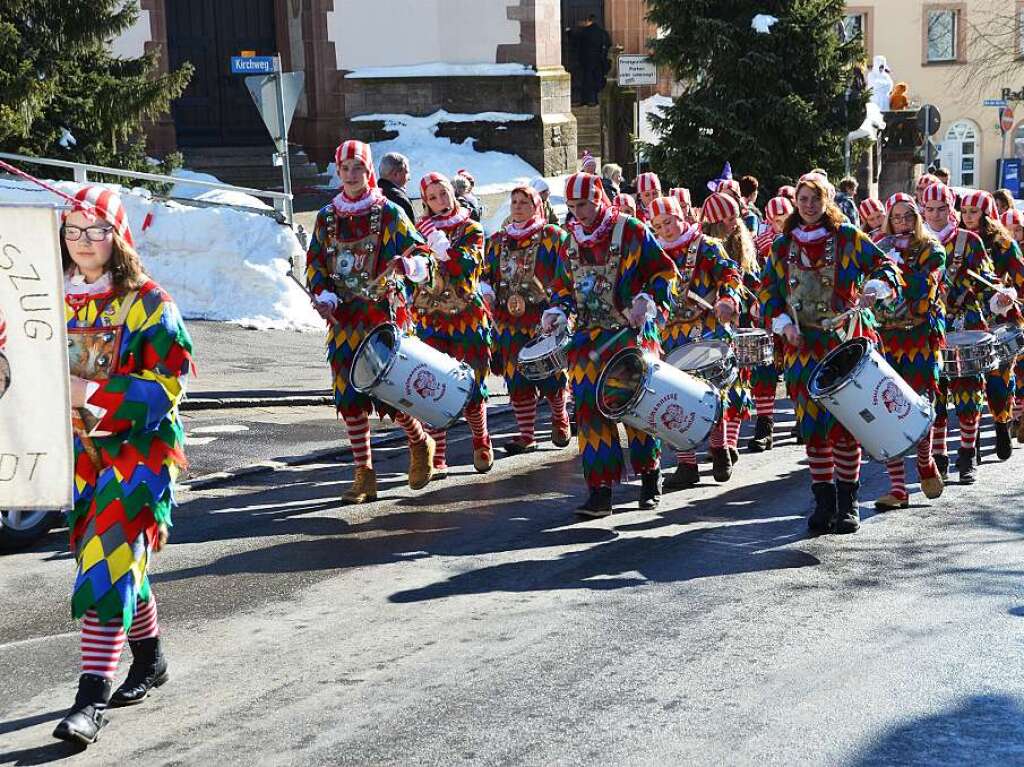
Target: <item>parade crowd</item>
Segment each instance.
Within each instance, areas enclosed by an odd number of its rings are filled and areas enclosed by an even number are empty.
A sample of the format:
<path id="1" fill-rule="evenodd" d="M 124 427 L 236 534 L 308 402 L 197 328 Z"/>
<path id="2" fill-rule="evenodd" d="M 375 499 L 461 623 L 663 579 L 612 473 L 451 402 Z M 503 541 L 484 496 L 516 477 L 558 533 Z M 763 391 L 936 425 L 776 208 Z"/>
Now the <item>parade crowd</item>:
<path id="1" fill-rule="evenodd" d="M 665 493 L 683 491 L 699 482 L 698 448 L 706 441 L 714 480 L 727 483 L 740 456 L 739 431 L 744 420 L 755 420 L 747 451 L 771 451 L 779 385 L 795 405 L 797 438 L 806 450 L 813 503 L 807 526 L 815 534 L 856 532 L 863 445 L 814 392 L 817 377 L 850 373 L 827 361 L 857 342 L 892 370 L 866 420 L 923 411 L 926 423 L 885 460 L 892 486 L 874 505 L 885 511 L 910 503 L 904 455 L 913 457 L 923 495 L 938 499 L 954 470 L 960 483 L 976 481 L 978 428 L 986 403 L 994 422 L 997 457 L 1005 461 L 1024 436 L 1023 322 L 1018 293 L 1024 286 L 1024 219 L 1012 204 L 981 190 L 959 197 L 934 174 L 918 179 L 915 193 L 854 202 L 856 183 L 844 178 L 838 192 L 822 170 L 813 170 L 778 190 L 759 211 L 757 179 L 716 178 L 699 208 L 687 188 L 664 188 L 657 174 L 644 172 L 635 181 L 635 196 L 621 192 L 621 169 L 609 165 L 601 175 L 592 157 L 566 181 L 567 220 L 560 222 L 551 208 L 543 180 L 510 191 L 510 215 L 498 232 L 486 238 L 468 171 L 453 179 L 433 172 L 418 181 L 425 214 L 417 218 L 405 192 L 409 167 L 399 155 L 382 158 L 380 185 L 369 145 L 345 140 L 336 151 L 339 194 L 319 211 L 307 256 L 305 287 L 325 322 L 335 406 L 351 442 L 355 473 L 343 501 L 362 504 L 379 498 L 370 439 L 370 416 L 392 417 L 409 438 L 408 485 L 416 491 L 448 473 L 447 431 L 461 416 L 472 433 L 474 469 L 486 474 L 496 461 L 487 418 L 488 374 L 506 381 L 519 432 L 503 449 L 512 455 L 535 451 L 538 403 L 548 401 L 553 445 L 567 448 L 575 431 L 587 493 L 576 512 L 587 518 L 612 514 L 614 489 L 630 472 L 640 478 L 639 509 L 655 509 Z M 68 333 L 117 338 L 107 370 L 72 376 L 76 458 L 75 502 L 69 521 L 78 570 L 71 606 L 81 628 L 82 675 L 74 705 L 54 735 L 86 744 L 96 741 L 108 706 L 137 704 L 167 679 L 155 598 L 146 573 L 149 557 L 167 542 L 175 479 L 185 463 L 183 429 L 177 412 L 191 364 L 191 340 L 171 299 L 142 269 L 120 199 L 102 187 L 81 189 L 62 229 Z M 114 691 L 112 680 L 125 642 L 133 653 L 128 678 Z M 952 457 L 947 436 L 949 407 L 956 411 L 960 444 Z M 662 476 L 662 446 L 676 454 L 674 472 Z"/>

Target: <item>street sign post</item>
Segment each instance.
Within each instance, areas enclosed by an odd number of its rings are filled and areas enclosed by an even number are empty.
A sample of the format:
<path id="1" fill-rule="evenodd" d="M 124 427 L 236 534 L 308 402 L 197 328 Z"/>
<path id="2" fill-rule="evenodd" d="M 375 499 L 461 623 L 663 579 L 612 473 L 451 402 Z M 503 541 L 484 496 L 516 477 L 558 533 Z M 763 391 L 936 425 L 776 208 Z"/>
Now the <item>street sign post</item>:
<path id="1" fill-rule="evenodd" d="M 304 72 L 285 73 L 281 71 L 280 56 L 240 56 L 231 58 L 231 72 L 237 74 L 256 75 L 246 77 L 245 84 L 270 134 L 276 149 L 275 165 L 280 164 L 282 168 L 283 190 L 288 196 L 284 201 L 284 214 L 289 225 L 293 224 L 294 220 L 288 139 L 288 132 L 304 82 Z"/>
<path id="2" fill-rule="evenodd" d="M 648 56 L 634 55 L 619 55 L 618 60 L 618 76 L 617 80 L 620 87 L 636 89 L 635 93 L 636 99 L 634 114 L 634 140 L 638 140 L 640 133 L 642 114 L 641 116 L 639 88 L 645 86 L 654 86 L 658 83 L 657 68 Z M 635 160 L 636 174 L 639 175 L 641 164 L 639 146 L 635 144 Z"/>
<path id="3" fill-rule="evenodd" d="M 1007 135 L 1013 129 L 1015 117 L 1013 108 L 1008 106 L 1002 106 L 999 111 L 999 125 L 1002 136 L 1002 143 L 1000 163 L 1000 176 L 999 187 L 1005 187 L 1006 183 L 1007 161 L 1006 162 L 1007 146 Z"/>
<path id="4" fill-rule="evenodd" d="M 924 138 L 924 161 L 926 169 L 931 165 L 934 155 L 933 156 L 934 145 L 929 138 L 935 135 L 941 126 L 941 115 L 938 109 L 934 105 L 926 104 L 921 109 L 917 117 L 918 127 Z"/>

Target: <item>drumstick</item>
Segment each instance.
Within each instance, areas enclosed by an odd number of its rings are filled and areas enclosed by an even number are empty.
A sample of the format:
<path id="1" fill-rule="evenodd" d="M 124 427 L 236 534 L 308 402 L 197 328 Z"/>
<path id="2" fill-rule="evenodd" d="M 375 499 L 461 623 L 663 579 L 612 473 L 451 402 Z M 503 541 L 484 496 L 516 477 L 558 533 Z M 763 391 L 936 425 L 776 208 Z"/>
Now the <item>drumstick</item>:
<path id="1" fill-rule="evenodd" d="M 984 285 L 994 290 L 1000 291 L 1007 286 L 999 285 L 993 283 L 971 269 L 967 269 L 967 274 Z M 1021 306 L 1021 301 L 1014 299 L 1010 299 L 1014 305 Z"/>
<path id="2" fill-rule="evenodd" d="M 826 330 L 832 330 L 838 327 L 848 318 L 860 311 L 860 307 L 854 307 L 830 319 L 825 319 L 822 323 L 822 327 Z"/>
<path id="3" fill-rule="evenodd" d="M 688 290 L 687 297 L 694 302 L 701 306 L 707 310 L 713 310 L 713 306 L 705 300 L 700 296 L 692 291 L 693 290 Z"/>
<path id="4" fill-rule="evenodd" d="M 617 343 L 620 338 L 632 328 L 626 327 L 622 328 L 607 341 L 598 348 L 590 352 L 588 356 L 592 362 L 597 362 L 610 347 L 616 343 Z"/>

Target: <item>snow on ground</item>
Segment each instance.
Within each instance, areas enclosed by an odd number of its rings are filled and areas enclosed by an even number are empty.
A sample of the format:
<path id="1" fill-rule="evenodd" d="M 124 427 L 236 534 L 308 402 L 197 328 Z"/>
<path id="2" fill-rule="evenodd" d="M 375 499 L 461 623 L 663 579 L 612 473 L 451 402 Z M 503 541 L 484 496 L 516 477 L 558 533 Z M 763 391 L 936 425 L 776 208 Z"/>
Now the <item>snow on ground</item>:
<path id="1" fill-rule="evenodd" d="M 356 117 L 356 121 L 383 120 L 387 129 L 399 132 L 398 138 L 370 144 L 376 161 L 389 152 L 398 152 L 409 158 L 411 169 L 410 183 L 407 190 L 413 199 L 419 199 L 419 180 L 429 172 L 440 172 L 452 177 L 461 168 L 469 168 L 476 180 L 475 192 L 478 196 L 505 192 L 540 175 L 538 171 L 516 155 L 497 151 L 476 151 L 474 138 L 469 138 L 462 145 L 436 135 L 440 122 L 494 121 L 499 122 L 533 119 L 533 115 L 522 115 L 509 113 L 453 114 L 441 110 L 427 117 L 417 117 L 393 114 Z M 331 189 L 340 187 L 333 163 L 326 169 L 331 178 Z"/>
<path id="2" fill-rule="evenodd" d="M 496 76 L 522 76 L 536 74 L 535 70 L 525 65 L 516 63 L 496 64 L 483 63 L 473 64 L 455 64 L 439 62 L 407 66 L 395 66 L 364 68 L 354 70 L 345 75 L 346 79 L 422 77 Z"/>
<path id="3" fill-rule="evenodd" d="M 304 264 L 303 250 L 291 229 L 266 216 L 230 208 L 196 208 L 169 201 L 156 201 L 146 189 L 131 189 L 110 185 L 122 195 L 135 240 L 147 272 L 169 292 L 186 318 L 226 321 L 260 329 L 322 330 L 323 324 L 302 289 L 287 276 L 290 256 Z M 48 204 L 63 202 L 59 197 L 27 182 L 0 179 L 0 202 L 36 202 Z M 48 182 L 67 194 L 74 194 L 82 185 L 71 182 Z M 148 214 L 152 214 L 152 224 L 143 232 L 142 225 Z"/>
<path id="4" fill-rule="evenodd" d="M 654 127 L 649 118 L 652 114 L 661 117 L 665 117 L 665 110 L 673 104 L 673 98 L 656 94 L 640 102 L 641 119 L 640 124 L 640 140 L 646 143 L 656 145 L 661 143 L 662 135 Z"/>
<path id="5" fill-rule="evenodd" d="M 217 189 L 195 184 L 189 184 L 188 181 L 202 181 L 216 183 L 222 183 L 218 178 L 210 174 L 182 169 L 178 169 L 171 172 L 171 176 L 182 180 L 172 186 L 169 196 L 174 198 L 193 199 L 221 204 L 264 209 L 272 209 L 272 207 L 259 198 L 243 193 L 229 190 Z"/>
<path id="6" fill-rule="evenodd" d="M 566 215 L 568 211 L 564 195 L 565 185 L 568 175 L 557 176 L 545 178 L 550 190 L 549 200 L 560 221 L 564 221 Z M 510 214 L 510 198 L 506 197 L 493 214 L 483 220 L 483 224 L 486 236 L 490 236 L 500 229 L 505 220 Z"/>

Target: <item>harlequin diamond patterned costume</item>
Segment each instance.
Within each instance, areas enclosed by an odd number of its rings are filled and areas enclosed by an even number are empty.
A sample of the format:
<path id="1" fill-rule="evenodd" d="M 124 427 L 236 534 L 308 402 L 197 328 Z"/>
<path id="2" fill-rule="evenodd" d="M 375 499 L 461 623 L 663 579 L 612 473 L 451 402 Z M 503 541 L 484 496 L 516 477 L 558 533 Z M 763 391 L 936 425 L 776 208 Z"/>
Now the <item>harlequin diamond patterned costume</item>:
<path id="1" fill-rule="evenodd" d="M 796 345 L 788 341 L 775 346 L 784 348 L 786 382 L 795 397 L 796 418 L 809 458 L 815 509 L 807 522 L 813 532 L 854 533 L 859 527 L 858 498 L 861 445 L 822 407 L 809 398 L 807 386 L 815 366 L 843 340 L 834 330 L 826 329 L 826 323 L 847 310 L 857 309 L 862 292 L 881 298 L 899 298 L 900 280 L 894 264 L 863 232 L 844 222 L 832 199 L 834 193 L 827 179 L 817 174 L 807 174 L 797 186 L 797 212 L 791 218 L 783 235 L 776 239 L 761 284 L 762 315 L 776 334 L 795 333 Z M 847 337 L 865 337 L 878 342 L 870 310 L 856 311 L 845 329 Z M 806 188 L 817 198 L 820 219 L 808 221 L 800 211 L 800 192 Z"/>
<path id="2" fill-rule="evenodd" d="M 946 254 L 941 244 L 929 232 L 919 239 L 916 234 L 922 231 L 921 215 L 914 197 L 898 192 L 886 202 L 887 232 L 878 242 L 878 247 L 892 256 L 900 271 L 904 286 L 900 302 L 882 301 L 875 308 L 883 352 L 890 365 L 918 393 L 933 400 L 938 396 L 942 349 L 945 336 L 945 319 L 940 297 L 940 288 L 945 268 Z M 943 490 L 943 483 L 932 455 L 933 434 L 929 432 L 918 445 L 916 462 L 923 493 L 929 498 L 938 498 Z M 875 502 L 876 507 L 884 511 L 909 506 L 904 459 L 900 458 L 886 463 L 891 484 L 890 491 Z M 899 215 L 913 215 L 915 224 L 907 234 L 895 234 L 894 208 Z"/>
<path id="3" fill-rule="evenodd" d="M 1014 400 L 1012 416 L 1013 420 L 1016 424 L 1016 434 L 1018 443 L 1024 444 L 1024 399 L 1024 355 L 1020 355 L 1014 367 L 1014 379 L 1015 383 Z M 1004 227 L 1013 234 L 1018 246 L 1024 249 L 1024 242 L 1014 230 L 1024 230 L 1024 213 L 1014 208 L 1004 212 L 1000 220 Z"/>
<path id="4" fill-rule="evenodd" d="M 720 241 L 703 235 L 696 224 L 686 224 L 682 208 L 676 198 L 663 197 L 652 201 L 652 217 L 656 220 L 664 216 L 676 218 L 681 232 L 673 241 L 658 240 L 676 266 L 680 275 L 676 285 L 675 301 L 662 334 L 662 346 L 666 355 L 696 340 L 714 338 L 728 341 L 733 335 L 732 329 L 720 323 L 714 308 L 722 302 L 735 313 L 740 307 L 739 285 L 741 279 L 737 265 L 727 255 Z M 726 421 L 724 417 L 713 427 L 709 441 L 716 479 L 721 482 L 730 479 L 732 462 L 726 447 Z M 666 488 L 674 490 L 690 487 L 700 481 L 696 453 L 692 451 L 678 451 L 676 472 L 666 481 Z M 727 400 L 727 390 L 722 392 L 723 406 Z"/>
<path id="5" fill-rule="evenodd" d="M 429 251 L 422 238 L 401 209 L 382 195 L 377 187 L 369 145 L 356 141 L 345 141 L 336 149 L 336 167 L 353 160 L 363 165 L 368 181 L 354 198 L 344 190 L 319 211 L 307 255 L 306 284 L 315 301 L 328 308 L 327 353 L 333 377 L 335 408 L 344 420 L 352 448 L 356 469 L 352 485 L 343 496 L 344 502 L 356 504 L 376 500 L 377 488 L 370 444 L 369 415 L 375 411 L 381 416 L 391 416 L 406 432 L 410 448 L 409 486 L 415 490 L 424 487 L 431 479 L 434 442 L 424 432 L 419 422 L 354 389 L 349 377 L 356 350 L 367 334 L 380 324 L 394 321 L 403 329 L 410 323 L 406 303 L 409 282 L 426 277 L 426 255 Z"/>
<path id="6" fill-rule="evenodd" d="M 570 272 L 565 279 L 556 279 L 553 285 L 553 308 L 544 313 L 544 323 L 549 328 L 575 314 L 575 326 L 568 354 L 569 378 L 573 390 L 583 471 L 591 495 L 579 513 L 600 517 L 611 512 L 611 485 L 622 480 L 624 461 L 616 423 L 605 418 L 597 409 L 597 380 L 606 362 L 621 349 L 639 346 L 655 354 L 659 353 L 659 336 L 654 317 L 669 310 L 676 268 L 643 223 L 611 207 L 598 177 L 582 173 L 568 177 L 565 194 L 570 203 L 581 201 L 596 205 L 596 217 L 589 227 L 575 220 L 561 254 Z M 654 437 L 627 427 L 632 470 L 642 478 L 641 508 L 654 508 L 660 495 L 660 445 Z M 596 361 L 589 354 L 601 351 Z"/>
<path id="7" fill-rule="evenodd" d="M 569 418 L 566 405 L 567 379 L 564 370 L 540 382 L 529 381 L 516 366 L 519 353 L 537 334 L 542 313 L 549 307 L 548 290 L 556 279 L 567 280 L 560 253 L 568 235 L 563 229 L 545 222 L 543 203 L 535 188 L 523 185 L 512 190 L 511 196 L 525 198 L 533 203 L 533 217 L 520 225 L 511 221 L 488 241 L 482 287 L 485 294 L 493 295 L 494 342 L 492 368 L 505 379 L 519 429 L 519 438 L 505 447 L 508 452 L 514 454 L 535 450 L 537 446 L 534 437 L 538 399 L 541 395 L 548 400 L 552 414 L 552 442 L 561 448 L 569 444 L 570 437 Z"/>
<path id="8" fill-rule="evenodd" d="M 185 464 L 184 433 L 177 409 L 184 393 L 191 362 L 192 343 L 173 300 L 154 281 L 142 275 L 131 289 L 116 284 L 114 269 L 120 269 L 111 260 L 101 278 L 88 284 L 66 253 L 65 310 L 72 375 L 87 380 L 85 407 L 75 409 L 75 471 L 74 504 L 68 516 L 71 546 L 78 568 L 72 596 L 72 617 L 81 620 L 82 676 L 74 708 L 55 731 L 55 737 L 86 743 L 94 741 L 104 723 L 103 713 L 110 695 L 110 682 L 127 638 L 134 657 L 128 680 L 114 694 L 112 706 L 142 702 L 151 687 L 164 683 L 168 669 L 160 647 L 156 603 L 148 576 L 150 553 L 161 545 L 161 529 L 170 527 L 175 481 Z M 82 212 L 100 226 L 113 226 L 115 248 L 134 245 L 121 198 L 103 187 L 91 186 L 77 192 L 75 212 Z"/>
<path id="9" fill-rule="evenodd" d="M 950 209 L 950 218 L 944 228 L 934 233 L 946 250 L 946 265 L 941 291 L 946 317 L 946 332 L 988 330 L 983 307 L 990 290 L 969 276 L 968 271 L 972 271 L 994 282 L 992 265 L 981 239 L 975 234 L 959 226 L 953 213 L 954 193 L 944 185 L 938 182 L 922 191 L 922 205 L 943 201 Z M 956 463 L 962 484 L 975 482 L 974 456 L 983 399 L 983 383 L 980 375 L 950 379 L 940 378 L 935 423 L 933 430 L 933 453 L 941 475 L 946 479 L 949 465 L 947 442 L 948 420 L 948 401 L 952 399 L 960 429 L 960 448 Z"/>
<path id="10" fill-rule="evenodd" d="M 484 233 L 480 224 L 471 219 L 469 211 L 458 203 L 450 180 L 438 172 L 423 177 L 420 184 L 425 206 L 429 206 L 428 195 L 434 186 L 445 193 L 447 210 L 429 213 L 418 221 L 417 226 L 432 251 L 429 278 L 417 286 L 414 299 L 417 335 L 430 346 L 468 364 L 475 373 L 476 387 L 464 413 L 473 436 L 474 466 L 482 474 L 493 467 L 493 450 L 487 428 L 486 403 L 487 396 L 486 377 L 489 371 L 491 324 L 478 288 L 483 269 L 484 249 Z M 438 471 L 446 471 L 446 431 L 431 429 L 430 433 L 438 445 L 433 464 Z"/>

